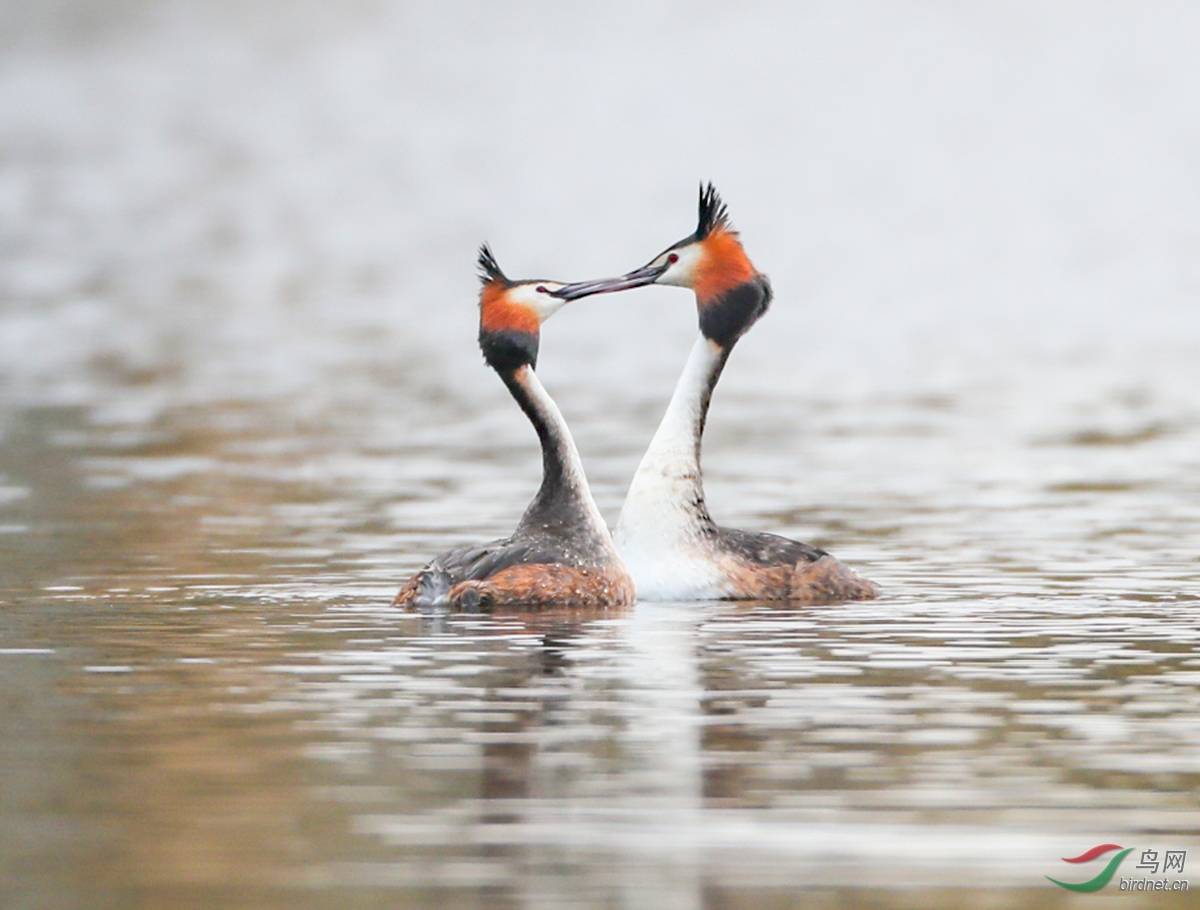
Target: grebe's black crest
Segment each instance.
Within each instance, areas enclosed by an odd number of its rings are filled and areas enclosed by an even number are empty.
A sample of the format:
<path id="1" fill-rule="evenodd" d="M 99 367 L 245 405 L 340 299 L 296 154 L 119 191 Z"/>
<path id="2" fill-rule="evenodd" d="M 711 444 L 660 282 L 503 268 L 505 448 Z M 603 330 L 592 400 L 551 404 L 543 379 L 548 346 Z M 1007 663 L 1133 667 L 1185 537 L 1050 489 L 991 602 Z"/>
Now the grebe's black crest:
<path id="1" fill-rule="evenodd" d="M 714 229 L 721 228 L 727 230 L 732 230 L 728 215 L 727 207 L 710 181 L 707 185 L 701 185 L 699 198 L 698 213 L 698 226 L 694 236 L 696 242 L 705 239 Z"/>
<path id="2" fill-rule="evenodd" d="M 507 286 L 511 286 L 512 282 L 505 275 L 498 264 L 488 244 L 484 243 L 480 248 L 477 261 L 481 283 L 486 285 L 494 281 L 498 281 Z"/>

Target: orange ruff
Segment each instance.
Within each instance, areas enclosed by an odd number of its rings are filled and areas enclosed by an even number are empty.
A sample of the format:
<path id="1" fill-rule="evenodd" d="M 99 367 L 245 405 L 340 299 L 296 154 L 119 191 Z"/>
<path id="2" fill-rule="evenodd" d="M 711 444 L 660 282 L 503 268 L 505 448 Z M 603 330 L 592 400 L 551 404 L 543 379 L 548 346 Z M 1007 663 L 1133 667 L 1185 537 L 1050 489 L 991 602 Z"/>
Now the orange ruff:
<path id="1" fill-rule="evenodd" d="M 636 595 L 633 582 L 622 567 L 576 567 L 553 564 L 526 564 L 505 569 L 483 580 L 463 582 L 451 589 L 449 599 L 452 604 L 459 604 L 465 591 L 473 589 L 479 593 L 481 605 L 510 605 L 515 604 L 577 606 L 621 606 L 633 604 Z"/>
<path id="2" fill-rule="evenodd" d="M 537 335 L 541 326 L 537 315 L 530 307 L 512 302 L 507 298 L 507 289 L 499 282 L 494 281 L 484 286 L 480 296 L 480 324 L 482 329 L 489 332 L 508 331 L 519 331 Z"/>
<path id="3" fill-rule="evenodd" d="M 700 302 L 712 300 L 733 288 L 750 281 L 757 274 L 735 233 L 721 229 L 715 229 L 702 243 L 703 255 L 697 264 L 693 280 L 693 289 Z"/>

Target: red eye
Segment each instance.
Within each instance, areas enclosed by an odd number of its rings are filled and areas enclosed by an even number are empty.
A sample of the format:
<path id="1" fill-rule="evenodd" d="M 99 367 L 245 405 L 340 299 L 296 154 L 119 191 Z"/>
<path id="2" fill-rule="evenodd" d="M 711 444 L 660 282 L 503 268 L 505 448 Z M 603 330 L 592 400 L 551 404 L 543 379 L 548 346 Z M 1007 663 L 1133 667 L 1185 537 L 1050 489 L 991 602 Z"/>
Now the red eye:
<path id="1" fill-rule="evenodd" d="M 670 253 L 667 258 L 667 262 L 670 264 L 673 264 L 677 262 L 679 258 L 676 253 Z"/>
<path id="2" fill-rule="evenodd" d="M 548 289 L 544 286 L 539 285 L 535 290 L 539 293 L 549 293 Z"/>

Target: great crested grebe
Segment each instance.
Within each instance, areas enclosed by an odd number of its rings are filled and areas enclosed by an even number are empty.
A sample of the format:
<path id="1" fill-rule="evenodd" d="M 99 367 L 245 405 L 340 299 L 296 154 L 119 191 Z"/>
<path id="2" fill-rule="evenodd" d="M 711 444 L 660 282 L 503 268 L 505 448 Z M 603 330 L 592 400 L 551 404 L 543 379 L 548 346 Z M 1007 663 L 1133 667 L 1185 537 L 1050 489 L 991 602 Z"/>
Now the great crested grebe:
<path id="1" fill-rule="evenodd" d="M 590 492 L 581 461 L 563 416 L 535 374 L 541 323 L 572 298 L 570 285 L 549 281 L 513 281 L 505 277 L 486 243 L 481 248 L 478 260 L 481 282 L 479 343 L 486 361 L 498 374 L 538 432 L 543 458 L 543 481 L 512 537 L 479 546 L 458 548 L 438 556 L 406 582 L 393 602 L 393 606 L 445 606 L 470 609 L 491 605 L 520 604 L 535 606 L 619 606 L 633 603 L 636 591 Z"/>
<path id="2" fill-rule="evenodd" d="M 809 603 L 876 598 L 876 586 L 821 549 L 776 535 L 724 528 L 715 524 L 706 508 L 700 463 L 701 441 L 712 393 L 735 343 L 767 310 L 773 295 L 767 277 L 754 268 L 730 224 L 725 205 L 711 184 L 701 187 L 697 231 L 667 249 L 642 268 L 618 278 L 574 284 L 564 292 L 570 299 L 656 283 L 691 288 L 696 294 L 700 331 L 662 420 L 636 472 L 621 511 L 614 536 L 617 548 L 635 581 L 639 598 L 647 600 L 756 599 Z"/>

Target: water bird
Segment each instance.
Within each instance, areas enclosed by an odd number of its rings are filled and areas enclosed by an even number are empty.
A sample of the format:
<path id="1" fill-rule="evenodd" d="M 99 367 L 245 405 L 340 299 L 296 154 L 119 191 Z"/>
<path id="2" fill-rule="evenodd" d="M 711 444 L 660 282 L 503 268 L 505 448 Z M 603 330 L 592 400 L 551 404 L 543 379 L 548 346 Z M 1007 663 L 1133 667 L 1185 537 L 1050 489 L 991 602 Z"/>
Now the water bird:
<path id="1" fill-rule="evenodd" d="M 711 183 L 700 188 L 697 229 L 641 267 L 618 278 L 576 283 L 563 292 L 570 299 L 653 284 L 680 286 L 695 292 L 700 330 L 658 429 L 638 467 L 620 513 L 613 539 L 636 584 L 639 598 L 646 600 L 784 600 L 796 603 L 833 602 L 875 598 L 879 589 L 822 549 L 774 534 L 723 528 L 713 521 L 706 506 L 700 461 L 702 436 L 713 391 L 737 340 L 765 314 L 773 297 L 768 277 L 754 267 L 728 217 L 726 206 Z"/>
<path id="2" fill-rule="evenodd" d="M 573 297 L 571 285 L 545 280 L 512 281 L 505 276 L 486 243 L 477 257 L 481 283 L 479 344 L 487 364 L 495 370 L 535 428 L 541 444 L 544 474 L 540 488 L 511 537 L 479 546 L 464 546 L 439 555 L 404 584 L 392 605 L 417 608 L 444 607 L 469 610 L 502 605 L 599 607 L 629 605 L 635 600 L 635 587 L 619 556 L 609 530 L 592 497 L 577 448 L 561 412 L 536 375 L 541 324 Z"/>

